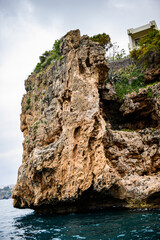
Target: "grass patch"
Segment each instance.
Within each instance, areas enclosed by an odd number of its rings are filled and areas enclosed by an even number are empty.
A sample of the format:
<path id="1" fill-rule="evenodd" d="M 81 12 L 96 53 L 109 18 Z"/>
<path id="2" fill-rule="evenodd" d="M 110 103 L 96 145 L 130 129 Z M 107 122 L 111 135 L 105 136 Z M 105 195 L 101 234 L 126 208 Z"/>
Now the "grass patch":
<path id="1" fill-rule="evenodd" d="M 148 84 L 145 86 L 143 87 L 153 86 L 159 83 L 160 83 L 160 82 L 156 81 L 156 82 Z"/>
<path id="2" fill-rule="evenodd" d="M 128 132 L 134 132 L 134 130 L 128 129 L 121 129 L 121 131 Z"/>

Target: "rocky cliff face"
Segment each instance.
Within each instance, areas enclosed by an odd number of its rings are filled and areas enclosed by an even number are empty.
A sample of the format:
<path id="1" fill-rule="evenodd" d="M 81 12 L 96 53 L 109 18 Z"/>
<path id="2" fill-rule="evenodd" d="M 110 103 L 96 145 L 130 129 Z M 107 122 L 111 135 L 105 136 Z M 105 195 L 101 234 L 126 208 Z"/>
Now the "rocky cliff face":
<path id="1" fill-rule="evenodd" d="M 115 99 L 113 89 L 108 85 L 104 87 L 104 81 L 108 75 L 108 69 L 103 48 L 96 43 L 90 41 L 88 36 L 80 36 L 80 31 L 76 30 L 70 32 L 61 39 L 60 48 L 61 60 L 54 61 L 38 74 L 32 72 L 25 84 L 27 92 L 22 101 L 21 128 L 24 135 L 23 150 L 23 162 L 19 169 L 17 183 L 13 191 L 14 206 L 20 208 L 32 208 L 40 212 L 68 212 L 115 206 L 122 207 L 160 207 L 160 150 L 159 146 L 160 126 L 160 82 L 154 85 L 141 90 L 137 93 L 133 92 L 125 97 L 123 103 Z"/>

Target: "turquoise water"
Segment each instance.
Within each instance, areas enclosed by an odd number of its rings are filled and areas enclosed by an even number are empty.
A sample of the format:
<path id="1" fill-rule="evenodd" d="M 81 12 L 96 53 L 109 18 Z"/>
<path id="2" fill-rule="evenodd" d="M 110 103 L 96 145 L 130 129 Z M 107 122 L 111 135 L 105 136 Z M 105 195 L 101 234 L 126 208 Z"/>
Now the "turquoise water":
<path id="1" fill-rule="evenodd" d="M 111 210 L 81 214 L 58 215 L 52 216 L 44 216 L 35 214 L 32 210 L 25 210 L 14 209 L 12 206 L 12 200 L 10 199 L 8 200 L 0 200 L 0 240 L 16 239 L 15 240 L 23 239 L 54 240 L 83 239 L 90 240 L 112 240 L 110 239 L 129 240 L 135 239 L 150 240 L 150 239 L 159 240 L 160 238 L 160 210 L 148 211 Z"/>

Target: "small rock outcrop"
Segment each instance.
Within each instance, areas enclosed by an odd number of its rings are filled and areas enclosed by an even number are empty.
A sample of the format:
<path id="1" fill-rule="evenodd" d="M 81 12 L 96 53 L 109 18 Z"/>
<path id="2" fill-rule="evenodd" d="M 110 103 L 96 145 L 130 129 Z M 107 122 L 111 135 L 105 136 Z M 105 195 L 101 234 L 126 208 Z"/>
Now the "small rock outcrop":
<path id="1" fill-rule="evenodd" d="M 79 30 L 68 32 L 61 40 L 59 50 L 61 56 L 59 60 L 54 61 L 39 73 L 32 73 L 25 82 L 26 92 L 22 100 L 21 129 L 24 135 L 23 150 L 23 162 L 19 169 L 17 183 L 12 193 L 14 200 L 14 206 L 20 208 L 31 208 L 39 212 L 46 212 L 53 213 L 82 211 L 90 209 L 110 207 L 114 206 L 132 208 L 146 207 L 151 208 L 160 207 L 160 144 L 159 140 L 160 134 L 160 82 L 154 85 L 133 93 L 126 95 L 123 102 L 117 101 L 114 97 L 114 90 L 109 85 L 104 87 L 104 81 L 107 77 L 109 69 L 106 62 L 104 49 L 98 44 L 91 41 L 87 35 L 81 37 Z"/>

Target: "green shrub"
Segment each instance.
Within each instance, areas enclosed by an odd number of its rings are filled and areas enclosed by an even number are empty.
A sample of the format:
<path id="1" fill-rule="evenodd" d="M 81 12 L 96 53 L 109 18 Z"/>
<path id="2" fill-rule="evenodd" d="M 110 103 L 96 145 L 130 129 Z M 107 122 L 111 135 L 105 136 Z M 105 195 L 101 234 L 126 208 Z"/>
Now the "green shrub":
<path id="1" fill-rule="evenodd" d="M 148 92 L 147 97 L 151 98 L 152 96 L 152 89 L 150 88 L 148 88 Z"/>
<path id="2" fill-rule="evenodd" d="M 61 56 L 60 55 L 59 60 L 62 60 L 63 58 L 63 56 Z"/>
<path id="3" fill-rule="evenodd" d="M 30 105 L 25 105 L 25 111 L 27 111 L 30 107 Z"/>
<path id="4" fill-rule="evenodd" d="M 40 63 L 43 63 L 45 60 L 47 58 L 43 55 L 39 57 L 40 61 Z"/>
<path id="5" fill-rule="evenodd" d="M 39 123 L 41 122 L 38 121 L 34 123 L 33 130 L 35 133 L 37 131 Z"/>
<path id="6" fill-rule="evenodd" d="M 60 46 L 61 38 L 60 40 L 56 40 L 53 46 L 53 51 L 58 55 L 60 55 L 59 48 L 59 44 Z"/>
<path id="7" fill-rule="evenodd" d="M 39 57 L 40 61 L 38 64 L 37 62 L 37 64 L 34 71 L 37 73 L 38 73 L 47 66 L 51 64 L 52 60 L 56 60 L 61 59 L 64 57 L 60 57 L 59 48 L 59 47 L 61 40 L 56 40 L 53 46 L 53 49 L 50 51 L 45 51 L 45 53 L 44 53 Z"/>
<path id="8" fill-rule="evenodd" d="M 30 106 L 31 99 L 29 97 L 26 102 L 28 106 L 29 104 Z"/>
<path id="9" fill-rule="evenodd" d="M 150 65 L 158 64 L 160 61 L 160 31 L 159 31 L 155 29 L 152 31 L 147 35 L 140 39 L 139 44 L 138 43 L 139 48 L 135 49 L 130 52 L 130 56 L 144 67 L 144 70 L 146 67 L 150 67 Z"/>
<path id="10" fill-rule="evenodd" d="M 41 64 L 41 69 L 46 67 L 47 66 L 47 62 L 45 60 L 45 62 Z"/>
<path id="11" fill-rule="evenodd" d="M 109 131 L 108 127 L 107 126 L 105 127 L 107 132 Z"/>
<path id="12" fill-rule="evenodd" d="M 49 57 L 50 52 L 49 51 L 45 51 L 45 53 L 43 53 L 43 56 L 47 57 L 48 55 Z"/>
<path id="13" fill-rule="evenodd" d="M 90 36 L 90 40 L 95 41 L 93 42 L 97 42 L 107 50 L 112 46 L 111 40 L 109 35 L 105 33 L 101 34 L 98 34 L 91 37 Z"/>
<path id="14" fill-rule="evenodd" d="M 38 129 L 38 125 L 35 125 L 34 128 L 34 130 Z"/>
<path id="15" fill-rule="evenodd" d="M 122 68 L 117 71 L 115 75 L 113 72 L 112 77 L 113 75 L 112 84 L 114 85 L 117 96 L 121 99 L 123 99 L 124 95 L 125 95 L 132 92 L 133 91 L 137 91 L 142 87 L 144 86 L 143 78 L 144 79 L 143 73 L 142 73 L 140 68 L 139 68 L 135 65 L 130 65 L 125 68 Z"/>
<path id="16" fill-rule="evenodd" d="M 29 98 L 26 100 L 26 104 L 24 109 L 25 109 L 26 112 L 29 108 L 30 110 L 30 105 L 31 99 Z"/>
<path id="17" fill-rule="evenodd" d="M 114 84 L 115 82 L 120 81 L 120 79 L 116 72 L 112 71 L 112 68 L 109 72 L 109 74 L 107 80 L 106 78 L 104 82 L 105 84 L 108 83 Z"/>
<path id="18" fill-rule="evenodd" d="M 28 88 L 29 91 L 32 91 L 34 88 L 34 84 L 30 84 Z"/>
<path id="19" fill-rule="evenodd" d="M 41 63 L 37 63 L 37 64 L 34 71 L 37 73 L 39 73 L 41 70 Z"/>

